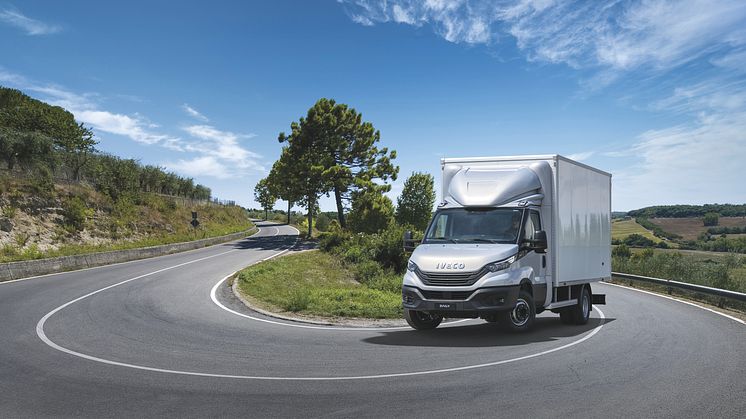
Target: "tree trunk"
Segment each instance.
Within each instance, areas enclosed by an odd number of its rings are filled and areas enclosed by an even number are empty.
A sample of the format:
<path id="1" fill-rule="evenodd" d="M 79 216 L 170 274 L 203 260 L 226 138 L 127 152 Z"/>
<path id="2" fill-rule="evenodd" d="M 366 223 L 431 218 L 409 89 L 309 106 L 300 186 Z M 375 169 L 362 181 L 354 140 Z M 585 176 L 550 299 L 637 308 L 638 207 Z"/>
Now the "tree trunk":
<path id="1" fill-rule="evenodd" d="M 290 225 L 291 219 L 291 214 L 292 202 L 288 201 L 287 221 L 287 224 Z"/>
<path id="2" fill-rule="evenodd" d="M 338 187 L 335 187 L 334 190 L 336 204 L 338 212 L 338 217 L 339 223 L 341 228 L 346 228 L 346 223 L 345 219 L 341 193 Z"/>
<path id="3" fill-rule="evenodd" d="M 309 204 L 308 209 L 308 234 L 307 238 L 310 239 L 312 238 L 312 230 L 313 218 L 313 214 L 315 203 L 315 199 L 313 200 L 309 199 L 309 202 L 314 202 L 311 204 Z"/>
<path id="4" fill-rule="evenodd" d="M 268 211 L 265 207 L 265 221 L 269 220 L 268 219 Z"/>

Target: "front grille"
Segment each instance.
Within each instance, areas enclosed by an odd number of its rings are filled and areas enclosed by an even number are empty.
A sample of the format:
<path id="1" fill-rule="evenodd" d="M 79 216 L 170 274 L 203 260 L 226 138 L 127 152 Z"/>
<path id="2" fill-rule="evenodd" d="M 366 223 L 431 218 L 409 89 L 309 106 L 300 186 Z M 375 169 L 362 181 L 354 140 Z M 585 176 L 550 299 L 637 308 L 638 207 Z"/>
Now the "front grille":
<path id="1" fill-rule="evenodd" d="M 419 278 L 425 285 L 436 286 L 468 286 L 472 285 L 488 272 L 486 268 L 483 268 L 475 272 L 453 273 L 442 273 L 424 272 L 418 269 L 417 268 L 416 273 Z"/>
<path id="2" fill-rule="evenodd" d="M 456 291 L 452 292 L 444 291 L 437 291 L 419 290 L 425 298 L 429 300 L 465 300 L 469 298 L 474 291 Z"/>

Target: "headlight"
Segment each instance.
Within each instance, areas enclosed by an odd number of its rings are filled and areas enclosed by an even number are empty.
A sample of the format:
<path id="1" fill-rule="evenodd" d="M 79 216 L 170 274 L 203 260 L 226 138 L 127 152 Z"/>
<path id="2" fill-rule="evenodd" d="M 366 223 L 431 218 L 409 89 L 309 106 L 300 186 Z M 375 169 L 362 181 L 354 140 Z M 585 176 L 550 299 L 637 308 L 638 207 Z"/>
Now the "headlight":
<path id="1" fill-rule="evenodd" d="M 417 267 L 417 266 L 415 263 L 410 260 L 409 259 L 407 266 L 407 270 L 412 272 L 416 271 Z"/>
<path id="2" fill-rule="evenodd" d="M 486 265 L 486 267 L 489 272 L 496 272 L 508 269 L 511 265 L 516 259 L 516 255 L 504 260 L 496 262 Z"/>

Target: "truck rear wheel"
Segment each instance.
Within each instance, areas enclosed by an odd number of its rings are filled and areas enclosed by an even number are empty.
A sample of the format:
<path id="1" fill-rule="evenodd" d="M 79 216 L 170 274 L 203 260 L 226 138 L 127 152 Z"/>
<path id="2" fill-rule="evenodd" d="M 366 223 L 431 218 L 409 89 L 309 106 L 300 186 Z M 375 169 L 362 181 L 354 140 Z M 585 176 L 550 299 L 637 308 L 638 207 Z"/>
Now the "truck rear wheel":
<path id="1" fill-rule="evenodd" d="M 521 290 L 516 301 L 516 305 L 510 311 L 504 311 L 499 313 L 500 321 L 501 326 L 507 331 L 514 332 L 523 332 L 529 330 L 533 325 L 535 318 L 535 309 L 533 297 L 526 290 Z"/>
<path id="2" fill-rule="evenodd" d="M 589 319 L 591 308 L 591 295 L 588 287 L 584 286 L 581 292 L 576 305 L 562 309 L 560 312 L 561 321 L 565 324 L 586 325 Z"/>
<path id="3" fill-rule="evenodd" d="M 405 309 L 404 311 L 405 319 L 411 327 L 417 330 L 430 330 L 434 329 L 442 322 L 443 318 L 442 316 L 423 311 L 418 311 Z"/>

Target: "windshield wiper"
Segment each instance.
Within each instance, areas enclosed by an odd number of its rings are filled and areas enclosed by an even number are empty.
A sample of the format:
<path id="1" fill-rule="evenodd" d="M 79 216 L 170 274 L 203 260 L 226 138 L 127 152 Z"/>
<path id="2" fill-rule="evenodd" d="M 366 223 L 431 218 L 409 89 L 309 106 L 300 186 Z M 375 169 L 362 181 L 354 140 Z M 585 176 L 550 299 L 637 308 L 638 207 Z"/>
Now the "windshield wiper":
<path id="1" fill-rule="evenodd" d="M 455 244 L 459 243 L 459 241 L 455 239 L 451 238 L 444 238 L 440 237 L 442 238 L 430 238 L 426 240 L 429 241 L 449 241 Z"/>
<path id="2" fill-rule="evenodd" d="M 475 238 L 471 240 L 475 242 L 483 242 L 490 243 L 495 244 L 493 243 L 498 243 L 498 241 L 492 239 L 480 238 Z"/>

